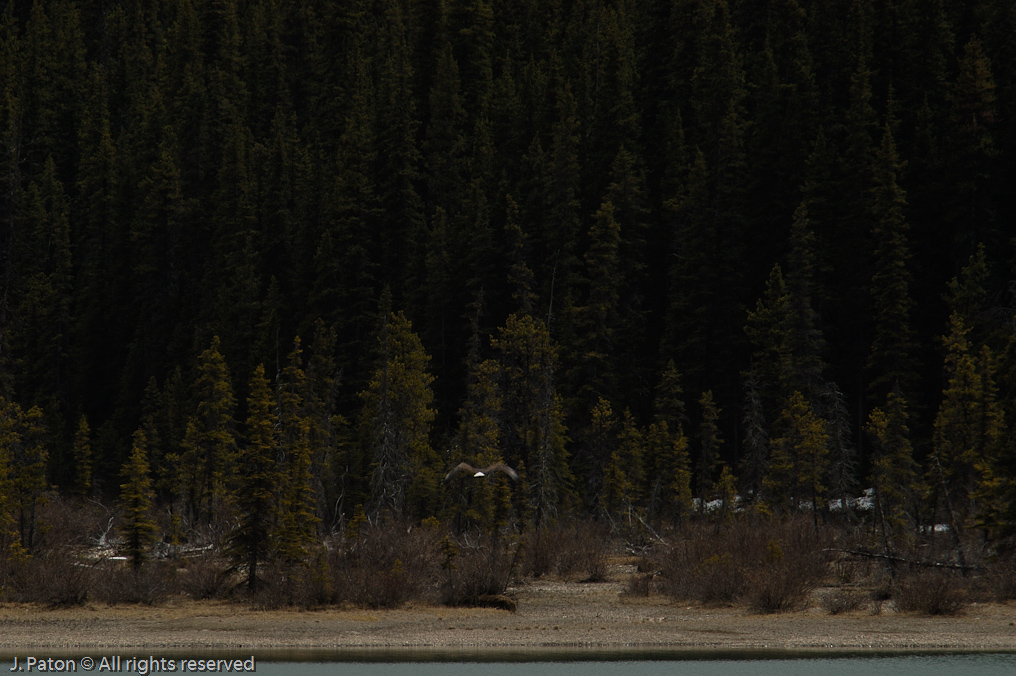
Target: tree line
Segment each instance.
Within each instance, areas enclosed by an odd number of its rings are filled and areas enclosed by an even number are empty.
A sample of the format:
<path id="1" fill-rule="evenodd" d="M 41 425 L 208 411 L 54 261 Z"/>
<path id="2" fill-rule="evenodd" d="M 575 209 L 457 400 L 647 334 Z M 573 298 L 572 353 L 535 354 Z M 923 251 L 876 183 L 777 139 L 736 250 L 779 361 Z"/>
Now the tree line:
<path id="1" fill-rule="evenodd" d="M 736 498 L 761 510 L 811 509 L 817 527 L 833 499 L 845 505 L 872 486 L 872 520 L 885 549 L 928 524 L 948 523 L 955 537 L 974 527 L 1005 543 L 1016 525 L 1012 428 L 1016 362 L 1011 289 L 1016 54 L 1011 44 L 1016 15 L 1009 2 L 740 0 L 348 0 L 120 0 L 106 2 L 9 1 L 0 12 L 0 391 L 0 511 L 4 543 L 31 552 L 36 507 L 52 490 L 86 499 L 119 500 L 140 553 L 154 535 L 178 543 L 241 515 L 230 540 L 254 568 L 265 550 L 297 562 L 321 534 L 380 513 L 455 519 L 462 527 L 540 526 L 567 511 L 668 523 L 691 517 L 712 500 L 732 511 Z M 461 460 L 516 466 L 520 481 L 442 482 L 446 470 Z"/>

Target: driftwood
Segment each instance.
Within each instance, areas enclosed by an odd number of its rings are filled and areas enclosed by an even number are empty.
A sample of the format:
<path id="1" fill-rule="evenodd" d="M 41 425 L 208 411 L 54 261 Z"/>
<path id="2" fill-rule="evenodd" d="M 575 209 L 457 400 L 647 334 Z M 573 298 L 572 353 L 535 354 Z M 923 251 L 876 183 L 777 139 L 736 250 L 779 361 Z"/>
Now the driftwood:
<path id="1" fill-rule="evenodd" d="M 928 561 L 920 561 L 892 555 L 861 550 L 852 550 L 836 548 L 828 548 L 823 551 L 832 552 L 836 552 L 864 558 L 875 559 L 897 563 L 928 568 L 951 570 L 958 570 L 962 572 L 975 571 L 983 570 L 983 566 L 971 565 L 963 563 L 955 563 Z"/>

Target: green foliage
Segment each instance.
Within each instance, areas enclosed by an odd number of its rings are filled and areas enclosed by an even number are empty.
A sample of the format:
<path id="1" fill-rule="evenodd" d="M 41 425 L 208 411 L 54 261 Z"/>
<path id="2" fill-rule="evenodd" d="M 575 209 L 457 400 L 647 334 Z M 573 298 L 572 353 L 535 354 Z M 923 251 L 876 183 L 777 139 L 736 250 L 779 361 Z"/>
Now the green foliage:
<path id="1" fill-rule="evenodd" d="M 886 410 L 875 408 L 870 412 L 866 430 L 873 442 L 874 459 L 872 465 L 871 481 L 874 489 L 876 518 L 886 554 L 894 551 L 895 546 L 905 543 L 910 535 L 916 516 L 917 469 L 909 436 L 906 400 L 897 391 L 888 394 Z"/>
<path id="2" fill-rule="evenodd" d="M 473 487 L 476 522 L 499 528 L 527 515 L 543 526 L 568 509 L 597 509 L 605 472 L 620 490 L 609 499 L 664 517 L 685 515 L 689 480 L 701 498 L 719 478 L 721 454 L 744 491 L 762 498 L 770 472 L 766 438 L 789 440 L 795 390 L 825 425 L 828 453 L 823 483 L 832 499 L 854 496 L 857 459 L 872 459 L 856 432 L 874 408 L 889 416 L 889 394 L 899 386 L 916 455 L 945 460 L 932 490 L 956 496 L 955 512 L 997 535 L 1006 531 L 1012 464 L 1005 443 L 964 440 L 973 407 L 993 440 L 1012 424 L 1016 355 L 1006 295 L 1016 105 L 1013 13 L 1003 1 L 963 7 L 943 3 L 731 3 L 720 0 L 510 3 L 481 0 L 360 3 L 162 0 L 128 3 L 7 2 L 0 12 L 0 394 L 37 418 L 48 459 L 31 495 L 53 486 L 112 500 L 136 429 L 145 431 L 157 501 L 184 530 L 222 533 L 239 480 L 233 417 L 249 415 L 231 393 L 258 363 L 275 376 L 282 513 L 299 525 L 293 560 L 310 551 L 312 539 L 348 520 L 355 505 L 389 506 L 414 519 L 446 512 L 437 447 L 526 467 L 525 486 L 499 479 Z M 693 392 L 713 392 L 716 437 L 727 439 L 722 453 L 689 448 L 681 382 Z M 941 403 L 921 385 L 938 381 L 935 345 L 949 311 L 967 328 L 969 365 L 956 356 Z M 401 358 L 374 336 L 397 334 L 390 307 L 400 307 L 417 336 Z M 32 499 L 10 498 L 21 538 L 32 540 Z M 609 428 L 592 414 L 601 398 L 632 417 Z M 81 415 L 91 424 L 89 464 L 75 432 Z M 310 340 L 287 361 L 285 344 L 296 334 Z M 782 502 L 801 492 L 777 480 Z M 630 464 L 636 444 L 643 448 L 642 469 Z"/>
<path id="3" fill-rule="evenodd" d="M 250 593 L 256 593 L 260 585 L 258 568 L 268 561 L 274 550 L 272 537 L 278 510 L 277 495 L 281 479 L 276 457 L 277 446 L 271 393 L 263 366 L 259 365 L 251 377 L 247 404 L 246 443 L 241 452 L 235 499 L 240 519 L 230 538 L 229 552 L 236 568 L 243 570 L 246 579 L 245 583 Z"/>
<path id="4" fill-rule="evenodd" d="M 75 469 L 75 480 L 73 492 L 79 497 L 86 498 L 91 497 L 93 491 L 92 476 L 92 452 L 90 442 L 90 429 L 86 417 L 81 415 L 74 439 L 73 454 Z"/>
<path id="5" fill-rule="evenodd" d="M 871 192 L 871 214 L 873 219 L 874 261 L 871 288 L 873 303 L 874 336 L 867 366 L 870 375 L 869 390 L 879 402 L 881 393 L 899 387 L 905 395 L 916 387 L 914 343 L 911 315 L 913 304 L 910 289 L 912 283 L 909 270 L 910 252 L 908 237 L 908 226 L 904 216 L 905 195 L 896 178 L 904 165 L 898 158 L 890 124 L 887 123 L 883 132 L 882 144 L 874 162 L 874 185 Z"/>
<path id="6" fill-rule="evenodd" d="M 360 432 L 363 445 L 371 461 L 371 487 L 374 510 L 390 509 L 397 513 L 427 513 L 433 509 L 437 484 L 439 480 L 436 456 L 429 441 L 430 427 L 436 413 L 431 407 L 433 396 L 430 386 L 434 379 L 426 370 L 430 359 L 404 313 L 389 313 L 382 316 L 377 339 L 378 364 L 367 388 L 360 394 L 364 403 L 360 423 Z"/>
<path id="7" fill-rule="evenodd" d="M 235 402 L 228 368 L 222 355 L 219 351 L 220 343 L 217 337 L 212 340 L 209 348 L 202 353 L 198 365 L 198 376 L 194 386 L 198 410 L 188 421 L 182 444 L 183 485 L 186 501 L 192 521 L 207 522 L 220 517 L 226 505 L 228 484 L 234 473 L 237 449 L 233 430 Z"/>
<path id="8" fill-rule="evenodd" d="M 531 316 L 512 314 L 491 342 L 498 364 L 498 373 L 504 408 L 502 441 L 506 458 L 510 465 L 515 462 L 525 464 L 527 499 L 534 521 L 538 527 L 553 518 L 562 502 L 571 496 L 572 476 L 567 464 L 566 434 L 561 405 L 554 388 L 554 374 L 557 354 L 545 325 Z"/>
<path id="9" fill-rule="evenodd" d="M 741 470 L 741 479 L 746 499 L 754 501 L 763 499 L 763 482 L 768 471 L 769 459 L 769 436 L 762 407 L 758 377 L 753 369 L 744 380 L 745 399 L 743 425 L 745 435 L 744 452 Z"/>
<path id="10" fill-rule="evenodd" d="M 46 467 L 49 453 L 43 411 L 37 406 L 24 412 L 17 403 L 0 400 L 4 416 L 12 419 L 13 423 L 10 436 L 6 439 L 12 444 L 8 450 L 10 461 L 9 468 L 11 504 L 16 521 L 21 551 L 32 552 L 35 545 L 37 518 L 37 508 L 47 500 L 45 493 L 50 488 L 46 478 Z"/>
<path id="11" fill-rule="evenodd" d="M 946 386 L 943 391 L 943 400 L 936 416 L 934 425 L 933 470 L 940 498 L 959 527 L 983 508 L 977 501 L 978 486 L 992 482 L 990 469 L 1001 456 L 1005 435 L 1005 421 L 998 402 L 993 378 L 994 360 L 986 346 L 977 355 L 967 340 L 968 329 L 958 314 L 954 313 L 950 319 L 950 334 L 944 338 Z"/>
<path id="12" fill-rule="evenodd" d="M 122 513 L 121 531 L 125 540 L 125 550 L 135 570 L 139 570 L 147 559 L 147 550 L 152 544 L 157 527 L 152 514 L 154 498 L 148 460 L 148 442 L 143 432 L 139 429 L 134 435 L 132 452 L 121 473 L 124 482 L 120 487 L 120 502 Z"/>
<path id="13" fill-rule="evenodd" d="M 696 490 L 702 510 L 706 501 L 711 499 L 716 472 L 721 462 L 719 452 L 723 441 L 720 435 L 717 423 L 719 412 L 715 404 L 711 391 L 705 391 L 698 403 L 701 408 L 701 420 L 698 433 L 699 443 L 699 455 L 695 470 Z"/>
<path id="14" fill-rule="evenodd" d="M 828 466 L 827 434 L 825 424 L 814 412 L 801 393 L 795 391 L 791 395 L 780 421 L 781 436 L 772 440 L 771 449 L 770 470 L 764 485 L 775 505 L 784 509 L 794 510 L 800 508 L 803 503 L 810 502 L 813 513 L 817 515 L 821 500 L 825 500 L 827 488 L 825 484 Z"/>

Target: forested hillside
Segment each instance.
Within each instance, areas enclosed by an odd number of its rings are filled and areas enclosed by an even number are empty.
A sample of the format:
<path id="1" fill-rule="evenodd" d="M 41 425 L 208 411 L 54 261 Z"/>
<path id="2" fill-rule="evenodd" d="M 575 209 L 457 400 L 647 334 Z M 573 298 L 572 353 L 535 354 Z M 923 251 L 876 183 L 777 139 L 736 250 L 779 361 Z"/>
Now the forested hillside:
<path id="1" fill-rule="evenodd" d="M 38 504 L 53 492 L 120 505 L 138 562 L 153 536 L 178 542 L 218 523 L 237 523 L 232 542 L 253 581 L 264 553 L 295 562 L 317 536 L 388 510 L 416 521 L 430 517 L 489 527 L 547 523 L 563 514 L 639 514 L 647 523 L 672 522 L 696 511 L 696 500 L 741 498 L 769 512 L 812 508 L 874 488 L 873 522 L 887 542 L 924 524 L 944 523 L 1004 541 L 1016 526 L 1016 333 L 1012 284 L 1016 277 L 1016 6 L 1009 0 L 347 0 L 7 0 L 0 12 L 0 529 L 0 540 L 31 551 Z M 462 459 L 481 466 L 502 460 L 521 474 L 468 485 L 444 474 Z"/>

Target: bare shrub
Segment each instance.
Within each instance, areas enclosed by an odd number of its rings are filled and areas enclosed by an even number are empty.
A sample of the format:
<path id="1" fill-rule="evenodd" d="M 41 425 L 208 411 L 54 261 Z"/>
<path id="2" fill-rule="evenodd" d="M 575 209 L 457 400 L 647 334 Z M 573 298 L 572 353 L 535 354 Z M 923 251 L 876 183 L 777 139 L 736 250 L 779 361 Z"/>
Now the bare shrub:
<path id="1" fill-rule="evenodd" d="M 522 569 L 523 574 L 529 577 L 540 577 L 557 570 L 558 556 L 560 552 L 555 540 L 556 529 L 544 528 L 527 533 L 524 540 L 525 554 Z"/>
<path id="2" fill-rule="evenodd" d="M 994 600 L 1002 603 L 1016 598 L 1016 561 L 1010 559 L 996 562 L 988 566 L 985 575 L 986 581 Z"/>
<path id="3" fill-rule="evenodd" d="M 303 608 L 312 608 L 330 604 L 335 602 L 336 598 L 334 587 L 334 581 L 329 564 L 328 551 L 321 546 L 307 566 L 300 567 L 294 579 L 293 602 Z"/>
<path id="4" fill-rule="evenodd" d="M 580 574 L 584 582 L 600 582 L 606 580 L 611 542 L 609 524 L 588 520 L 561 523 L 527 534 L 525 542 L 526 554 L 522 569 L 527 576 L 538 577 L 551 572 L 565 577 Z"/>
<path id="5" fill-rule="evenodd" d="M 412 599 L 423 597 L 432 587 L 438 572 L 437 560 L 438 548 L 433 531 L 425 528 L 407 529 L 391 522 L 361 528 L 357 537 L 347 541 L 331 557 L 336 601 L 349 601 L 355 604 L 373 608 L 391 608 L 400 606 Z"/>
<path id="6" fill-rule="evenodd" d="M 37 516 L 39 527 L 35 541 L 34 551 L 41 552 L 56 548 L 63 549 L 69 547 L 80 548 L 97 544 L 104 534 L 112 532 L 112 513 L 102 505 L 96 502 L 64 498 L 54 492 L 47 495 L 47 499 L 39 505 Z"/>
<path id="7" fill-rule="evenodd" d="M 843 613 L 856 611 L 860 609 L 868 603 L 869 599 L 868 595 L 856 589 L 844 589 L 840 588 L 821 596 L 820 606 L 832 615 L 837 615 Z"/>
<path id="8" fill-rule="evenodd" d="M 113 605 L 118 604 L 132 604 L 155 605 L 164 601 L 168 597 L 173 586 L 173 571 L 166 566 L 156 563 L 149 563 L 136 570 L 117 561 L 107 563 L 96 567 L 94 593 L 97 600 Z"/>
<path id="9" fill-rule="evenodd" d="M 893 597 L 897 610 L 904 612 L 915 612 L 928 615 L 954 616 L 964 612 L 967 602 L 965 590 L 962 583 L 954 573 L 927 570 L 908 575 L 899 580 L 893 592 Z"/>
<path id="10" fill-rule="evenodd" d="M 825 573 L 826 568 L 821 545 L 806 525 L 790 523 L 774 530 L 773 536 L 766 544 L 766 552 L 762 560 L 753 566 L 748 574 L 749 583 L 746 598 L 751 608 L 757 612 L 768 613 L 788 611 L 802 605 L 808 594 Z"/>
<path id="11" fill-rule="evenodd" d="M 610 551 L 610 528 L 606 523 L 593 521 L 579 521 L 559 527 L 552 532 L 556 545 L 557 553 L 555 570 L 559 575 L 566 576 L 576 573 L 584 573 L 583 582 L 601 582 L 606 580 L 608 567 L 608 555 Z"/>
<path id="12" fill-rule="evenodd" d="M 177 589 L 191 597 L 200 600 L 224 598 L 233 585 L 233 581 L 225 572 L 226 565 L 214 557 L 197 557 L 192 559 L 185 561 L 183 567 L 177 571 L 176 580 Z"/>
<path id="13" fill-rule="evenodd" d="M 664 592 L 678 600 L 694 600 L 707 604 L 725 604 L 744 601 L 757 612 L 778 612 L 798 606 L 826 571 L 821 544 L 810 531 L 811 525 L 804 519 L 785 522 L 769 519 L 752 518 L 735 521 L 727 528 L 718 531 L 708 526 L 690 530 L 685 540 L 675 545 L 661 559 L 661 585 Z"/>
<path id="14" fill-rule="evenodd" d="M 51 550 L 15 563 L 11 571 L 12 600 L 47 604 L 51 606 L 67 606 L 80 605 L 87 600 L 94 577 L 92 567 L 79 559 L 69 550 Z"/>
<path id="15" fill-rule="evenodd" d="M 622 593 L 626 596 L 637 597 L 648 597 L 652 594 L 654 574 L 649 573 L 643 573 L 637 572 L 630 576 Z"/>
<path id="16" fill-rule="evenodd" d="M 489 605 L 489 597 L 503 596 L 517 570 L 522 548 L 517 542 L 503 542 L 493 539 L 482 546 L 463 548 L 459 548 L 459 554 L 453 558 L 449 557 L 445 564 L 445 581 L 441 589 L 441 600 L 443 604 L 456 606 L 467 605 Z"/>

